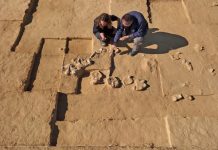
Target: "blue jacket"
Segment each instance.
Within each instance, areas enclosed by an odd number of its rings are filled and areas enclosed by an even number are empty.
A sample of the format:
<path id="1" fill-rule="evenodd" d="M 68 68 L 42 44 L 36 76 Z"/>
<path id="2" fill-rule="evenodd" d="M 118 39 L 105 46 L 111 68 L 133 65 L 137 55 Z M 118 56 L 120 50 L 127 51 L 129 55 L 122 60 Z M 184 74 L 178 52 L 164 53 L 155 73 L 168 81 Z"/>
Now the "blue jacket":
<path id="1" fill-rule="evenodd" d="M 142 13 L 135 11 L 134 11 L 127 13 L 130 14 L 132 17 L 133 15 L 133 23 L 129 28 L 128 30 L 131 31 L 127 34 L 131 37 L 129 38 L 144 37 L 146 35 L 148 28 L 148 23 L 144 17 Z M 122 33 L 127 29 L 124 29 L 124 28 L 121 21 L 120 20 L 119 26 L 116 33 L 114 40 L 114 44 L 115 42 L 116 44 L 122 35 Z"/>

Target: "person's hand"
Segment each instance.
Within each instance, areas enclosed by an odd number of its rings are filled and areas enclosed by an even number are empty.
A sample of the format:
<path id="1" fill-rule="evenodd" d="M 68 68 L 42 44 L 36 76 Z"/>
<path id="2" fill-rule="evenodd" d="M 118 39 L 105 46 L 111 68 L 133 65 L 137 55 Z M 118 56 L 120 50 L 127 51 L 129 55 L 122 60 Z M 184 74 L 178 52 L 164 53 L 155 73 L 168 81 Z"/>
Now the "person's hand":
<path id="1" fill-rule="evenodd" d="M 106 40 L 106 38 L 104 34 L 105 33 L 100 33 L 101 40 L 104 41 Z"/>
<path id="2" fill-rule="evenodd" d="M 120 41 L 124 41 L 130 37 L 128 36 L 124 36 L 120 38 Z"/>

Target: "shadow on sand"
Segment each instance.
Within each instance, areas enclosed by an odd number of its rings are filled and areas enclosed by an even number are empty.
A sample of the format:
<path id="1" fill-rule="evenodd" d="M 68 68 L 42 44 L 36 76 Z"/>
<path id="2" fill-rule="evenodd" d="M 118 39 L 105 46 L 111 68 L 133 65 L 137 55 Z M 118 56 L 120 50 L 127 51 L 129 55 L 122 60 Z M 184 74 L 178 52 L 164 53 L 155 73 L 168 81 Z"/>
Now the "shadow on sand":
<path id="1" fill-rule="evenodd" d="M 171 50 L 175 50 L 179 48 L 187 46 L 189 44 L 186 38 L 179 35 L 174 34 L 165 32 L 160 32 L 158 28 L 152 28 L 150 29 L 149 29 L 147 34 L 144 39 L 140 53 L 151 54 L 162 54 L 167 53 Z M 131 50 L 131 47 L 128 46 L 127 42 L 119 42 L 118 45 L 118 47 L 125 47 L 129 50 L 121 52 L 121 55 L 126 54 Z M 147 48 L 151 46 L 155 46 L 155 48 Z"/>

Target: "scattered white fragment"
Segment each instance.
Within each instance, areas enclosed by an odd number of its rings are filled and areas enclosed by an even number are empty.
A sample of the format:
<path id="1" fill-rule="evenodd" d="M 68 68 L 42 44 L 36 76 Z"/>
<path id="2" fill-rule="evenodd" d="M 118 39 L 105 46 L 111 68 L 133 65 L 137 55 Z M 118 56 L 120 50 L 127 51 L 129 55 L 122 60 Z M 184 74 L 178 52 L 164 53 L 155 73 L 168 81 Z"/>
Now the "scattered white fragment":
<path id="1" fill-rule="evenodd" d="M 176 94 L 178 95 L 173 95 L 172 97 L 172 101 L 176 102 L 177 101 L 184 99 L 184 98 L 182 94 Z"/>
<path id="2" fill-rule="evenodd" d="M 120 49 L 116 47 L 116 48 L 113 49 L 114 53 L 117 54 L 121 52 L 121 50 Z"/>
<path id="3" fill-rule="evenodd" d="M 192 66 L 191 62 L 188 62 L 185 64 L 187 69 L 190 71 L 194 70 L 193 69 L 193 66 Z"/>
<path id="4" fill-rule="evenodd" d="M 77 70 L 77 68 L 72 65 L 70 65 L 69 69 L 70 67 L 70 73 L 71 75 L 75 75 Z"/>
<path id="5" fill-rule="evenodd" d="M 213 68 L 209 68 L 208 70 L 211 75 L 215 76 L 216 74 L 215 69 Z"/>
<path id="6" fill-rule="evenodd" d="M 91 79 L 90 84 L 93 85 L 99 84 L 103 83 L 103 74 L 99 71 L 98 70 L 96 71 L 91 72 L 90 77 L 91 75 Z"/>
<path id="7" fill-rule="evenodd" d="M 193 71 L 193 67 L 191 62 L 185 59 L 182 59 L 182 64 L 186 66 L 185 67 L 190 71 Z"/>
<path id="8" fill-rule="evenodd" d="M 188 100 L 193 101 L 195 99 L 194 96 L 190 95 L 188 96 Z"/>
<path id="9" fill-rule="evenodd" d="M 201 45 L 201 47 L 199 44 L 195 44 L 194 48 L 196 52 L 201 52 L 205 50 L 205 47 Z"/>
<path id="10" fill-rule="evenodd" d="M 172 60 L 177 60 L 181 59 L 181 54 L 183 53 L 179 52 L 175 52 L 177 53 L 170 55 Z"/>
<path id="11" fill-rule="evenodd" d="M 122 81 L 125 86 L 133 84 L 134 82 L 133 76 L 128 76 L 124 78 L 123 81 Z"/>
<path id="12" fill-rule="evenodd" d="M 65 65 L 63 68 L 65 76 L 66 75 L 70 75 L 71 74 L 70 69 L 70 64 L 68 64 L 69 65 Z"/>
<path id="13" fill-rule="evenodd" d="M 212 5 L 212 7 L 218 6 L 218 2 L 213 2 Z"/>
<path id="14" fill-rule="evenodd" d="M 94 51 L 99 54 L 105 52 L 109 51 L 106 49 L 108 48 L 102 48 L 104 47 L 101 48 L 97 50 Z"/>
<path id="15" fill-rule="evenodd" d="M 64 74 L 70 76 L 68 75 L 73 75 L 78 77 L 82 77 L 84 74 L 84 69 L 82 68 L 78 68 L 72 64 L 68 64 L 63 67 Z"/>
<path id="16" fill-rule="evenodd" d="M 87 58 L 77 57 L 76 59 L 72 59 L 71 62 L 77 69 L 84 68 L 85 68 L 93 64 L 94 64 L 94 62 L 91 58 Z"/>
<path id="17" fill-rule="evenodd" d="M 146 90 L 149 86 L 150 85 L 148 85 L 146 80 L 142 80 L 136 79 L 135 82 L 133 89 L 133 90 L 140 91 Z"/>
<path id="18" fill-rule="evenodd" d="M 184 64 L 188 61 L 186 59 L 182 59 L 182 64 Z"/>
<path id="19" fill-rule="evenodd" d="M 209 71 L 211 73 L 213 73 L 215 70 L 216 69 L 210 68 Z"/>
<path id="20" fill-rule="evenodd" d="M 184 94 L 183 97 L 187 100 L 193 101 L 195 98 L 193 95 L 188 95 Z"/>
<path id="21" fill-rule="evenodd" d="M 113 88 L 119 88 L 121 86 L 121 82 L 119 78 L 117 77 L 109 77 L 107 80 L 107 84 Z"/>

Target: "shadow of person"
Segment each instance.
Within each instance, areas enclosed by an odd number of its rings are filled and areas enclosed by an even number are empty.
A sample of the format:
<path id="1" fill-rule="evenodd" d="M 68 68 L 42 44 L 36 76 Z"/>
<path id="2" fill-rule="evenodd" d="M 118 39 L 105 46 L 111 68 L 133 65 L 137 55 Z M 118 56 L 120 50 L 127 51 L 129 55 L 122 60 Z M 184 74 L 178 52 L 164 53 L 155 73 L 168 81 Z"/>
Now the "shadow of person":
<path id="1" fill-rule="evenodd" d="M 160 32 L 158 28 L 153 28 L 149 29 L 147 34 L 144 39 L 139 53 L 152 54 L 162 54 L 167 53 L 171 50 L 175 50 L 179 48 L 187 46 L 189 44 L 188 41 L 185 37 L 178 35 L 170 33 L 164 32 Z M 129 50 L 121 52 L 121 55 L 128 53 L 131 49 L 128 45 L 128 43 L 126 42 L 119 42 L 118 46 L 121 47 L 125 47 Z M 150 48 L 153 46 L 155 46 L 155 48 Z"/>

